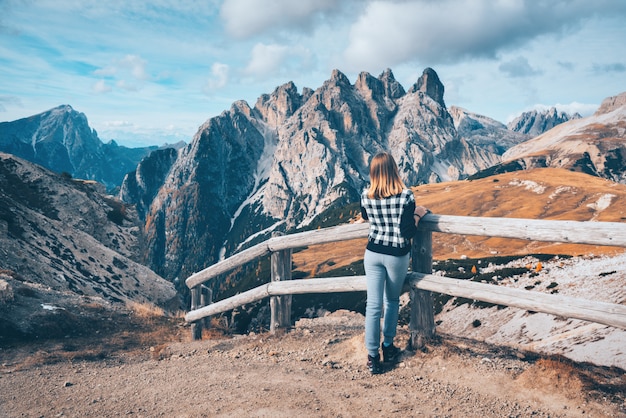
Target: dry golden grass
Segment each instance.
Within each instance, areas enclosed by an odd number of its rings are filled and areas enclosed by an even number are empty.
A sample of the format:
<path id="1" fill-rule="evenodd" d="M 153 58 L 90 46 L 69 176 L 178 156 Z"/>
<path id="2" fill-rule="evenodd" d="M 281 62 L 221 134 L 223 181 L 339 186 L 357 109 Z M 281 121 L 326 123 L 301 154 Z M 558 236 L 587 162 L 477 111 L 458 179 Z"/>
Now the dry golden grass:
<path id="1" fill-rule="evenodd" d="M 623 222 L 626 218 L 626 185 L 615 183 L 596 177 L 562 169 L 546 168 L 507 173 L 472 181 L 461 181 L 422 185 L 414 188 L 417 204 L 428 207 L 434 214 L 465 216 L 590 221 Z M 458 258 L 463 255 L 473 258 L 490 257 L 497 255 L 522 255 L 536 253 L 576 255 L 612 255 L 624 252 L 622 247 L 613 247 L 529 241 L 504 238 L 453 235 L 433 233 L 433 258 L 438 259 Z M 362 260 L 366 240 L 357 240 L 313 246 L 293 255 L 295 269 L 305 272 L 315 270 L 317 274 Z M 612 195 L 610 205 L 603 209 L 600 198 L 606 195 Z"/>

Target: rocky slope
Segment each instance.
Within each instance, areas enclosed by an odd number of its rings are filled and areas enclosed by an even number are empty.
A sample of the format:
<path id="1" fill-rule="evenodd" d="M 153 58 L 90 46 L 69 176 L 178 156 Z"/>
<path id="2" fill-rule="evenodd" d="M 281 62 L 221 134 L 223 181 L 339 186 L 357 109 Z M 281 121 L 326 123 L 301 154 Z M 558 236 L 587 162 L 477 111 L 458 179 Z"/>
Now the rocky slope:
<path id="1" fill-rule="evenodd" d="M 103 305 L 134 303 L 154 304 L 177 310 L 180 304 L 173 285 L 139 263 L 144 243 L 136 212 L 114 197 L 105 195 L 103 187 L 94 182 L 74 180 L 51 172 L 39 166 L 8 154 L 0 153 L 0 283 L 1 290 L 0 318 L 2 335 L 25 334 L 30 336 L 33 316 L 49 314 L 54 315 L 61 305 L 54 303 L 88 304 L 96 300 L 102 301 Z"/>
<path id="2" fill-rule="evenodd" d="M 500 165 L 487 171 L 494 172 L 535 167 L 558 167 L 587 173 L 613 181 L 622 183 L 626 183 L 626 146 L 624 140 L 626 133 L 626 104 L 624 104 L 626 92 L 614 97 L 607 98 L 593 116 L 568 121 L 531 140 L 513 147 L 505 152 L 502 157 L 503 161 Z"/>

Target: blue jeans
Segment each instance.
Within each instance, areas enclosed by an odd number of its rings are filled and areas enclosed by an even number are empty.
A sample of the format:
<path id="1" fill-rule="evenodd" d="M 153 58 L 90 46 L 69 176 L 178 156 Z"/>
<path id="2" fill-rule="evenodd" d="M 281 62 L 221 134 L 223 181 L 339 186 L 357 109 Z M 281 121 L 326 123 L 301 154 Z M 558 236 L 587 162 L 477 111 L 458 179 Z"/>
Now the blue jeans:
<path id="1" fill-rule="evenodd" d="M 369 355 L 374 356 L 378 355 L 380 343 L 380 319 L 384 316 L 383 327 L 384 343 L 388 345 L 392 343 L 396 333 L 399 311 L 399 299 L 408 270 L 410 254 L 403 256 L 396 256 L 376 253 L 366 249 L 364 257 L 364 264 L 367 286 L 367 296 L 365 326 L 365 345 Z"/>

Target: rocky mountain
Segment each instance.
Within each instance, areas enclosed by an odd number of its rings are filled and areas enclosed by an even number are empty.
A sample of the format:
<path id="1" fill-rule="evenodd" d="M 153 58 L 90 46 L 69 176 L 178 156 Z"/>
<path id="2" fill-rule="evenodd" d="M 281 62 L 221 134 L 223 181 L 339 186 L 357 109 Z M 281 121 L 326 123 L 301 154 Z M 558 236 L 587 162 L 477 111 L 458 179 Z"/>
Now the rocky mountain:
<path id="1" fill-rule="evenodd" d="M 8 154 L 0 153 L 0 289 L 0 298 L 3 302 L 0 306 L 0 335 L 9 328 L 27 332 L 28 321 L 14 312 L 29 301 L 35 304 L 37 309 L 30 309 L 27 315 L 43 315 L 47 305 L 58 299 L 70 300 L 74 304 L 98 299 L 109 304 L 146 303 L 171 308 L 180 306 L 173 284 L 139 263 L 144 245 L 141 226 L 135 211 L 114 197 L 105 195 L 103 186 L 91 181 L 75 180 L 66 175 L 56 174 L 40 166 Z"/>
<path id="2" fill-rule="evenodd" d="M 495 154 L 502 155 L 505 151 L 514 146 L 528 140 L 533 137 L 526 133 L 522 133 L 511 130 L 504 124 L 488 117 L 470 112 L 462 108 L 455 106 L 451 106 L 449 112 L 452 117 L 458 136 Z"/>
<path id="3" fill-rule="evenodd" d="M 119 194 L 120 199 L 127 202 L 134 202 L 139 218 L 144 222 L 149 208 L 160 187 L 164 184 L 165 179 L 177 158 L 178 154 L 176 148 L 165 148 L 154 151 L 140 161 L 136 168 L 127 174 L 124 178 Z"/>
<path id="4" fill-rule="evenodd" d="M 524 134 L 527 134 L 533 137 L 540 135 L 554 127 L 570 120 L 580 119 L 582 117 L 578 112 L 571 115 L 563 111 L 559 111 L 554 107 L 551 108 L 543 111 L 535 110 L 525 112 L 510 122 L 507 125 L 510 130 Z"/>
<path id="5" fill-rule="evenodd" d="M 12 154 L 43 166 L 59 173 L 65 172 L 74 177 L 97 181 L 104 184 L 110 190 L 120 185 L 126 173 L 135 169 L 140 160 L 158 147 L 131 148 L 120 146 L 114 141 L 105 144 L 98 137 L 97 132 L 89 127 L 87 117 L 82 113 L 78 112 L 68 105 L 62 105 L 37 115 L 10 122 L 0 122 L 0 151 Z"/>
<path id="6" fill-rule="evenodd" d="M 272 232 L 311 227 L 329 212 L 358 201 L 358 197 L 368 180 L 368 161 L 373 154 L 384 149 L 390 150 L 398 162 L 402 177 L 409 185 L 461 179 L 499 162 L 501 157 L 488 146 L 472 142 L 460 135 L 443 99 L 444 87 L 434 70 L 428 68 L 407 92 L 395 79 L 390 69 L 378 77 L 362 72 L 353 85 L 338 69 L 316 91 L 305 87 L 300 94 L 292 82 L 279 87 L 270 94 L 261 96 L 253 107 L 242 101 L 234 103 L 231 109 L 207 121 L 198 131 L 190 144 L 180 152 L 151 204 L 126 194 L 125 199 L 149 210 L 145 216 L 148 241 L 147 261 L 156 271 L 168 278 L 184 277 L 253 242 L 266 237 Z M 128 177 L 121 190 L 134 188 L 126 182 L 148 183 L 138 170 L 132 179 Z"/>
<path id="7" fill-rule="evenodd" d="M 510 148 L 503 154 L 501 163 L 485 171 L 481 175 L 539 167 L 557 167 L 582 172 L 621 183 L 626 183 L 626 92 L 617 96 L 606 98 L 594 115 L 585 118 L 575 119 L 561 124 L 533 139 Z"/>

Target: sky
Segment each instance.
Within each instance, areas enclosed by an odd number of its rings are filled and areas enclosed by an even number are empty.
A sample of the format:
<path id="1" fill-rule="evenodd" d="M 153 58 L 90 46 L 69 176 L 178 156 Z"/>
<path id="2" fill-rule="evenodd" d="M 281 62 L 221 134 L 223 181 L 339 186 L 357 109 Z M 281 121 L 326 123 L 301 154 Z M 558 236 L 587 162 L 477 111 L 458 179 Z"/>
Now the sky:
<path id="1" fill-rule="evenodd" d="M 353 83 L 364 70 L 377 78 L 388 67 L 407 91 L 428 66 L 436 71 L 445 88 L 444 102 L 506 123 L 526 110 L 552 108 L 588 116 L 596 110 L 604 98 L 626 92 L 626 0 L 183 0 L 0 0 L 0 122 L 17 120 L 66 104 L 85 114 L 102 141 L 116 140 L 119 144 L 133 147 L 189 141 L 205 121 L 229 109 L 234 101 L 244 100 L 253 107 L 259 97 L 292 80 L 301 93 L 303 87 L 318 89 L 337 68 Z"/>

